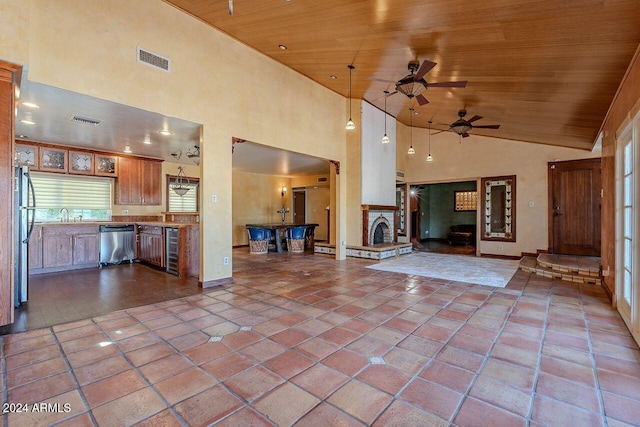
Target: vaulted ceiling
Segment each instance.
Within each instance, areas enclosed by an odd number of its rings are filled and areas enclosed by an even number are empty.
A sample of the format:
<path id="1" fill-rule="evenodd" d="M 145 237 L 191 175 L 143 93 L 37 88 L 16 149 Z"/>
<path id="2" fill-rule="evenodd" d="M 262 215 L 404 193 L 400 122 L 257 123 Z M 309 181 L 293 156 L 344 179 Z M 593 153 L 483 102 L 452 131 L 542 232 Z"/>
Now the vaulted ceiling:
<path id="1" fill-rule="evenodd" d="M 469 133 L 521 141 L 591 149 L 618 87 L 640 43 L 640 0 L 262 0 L 234 0 L 232 16 L 227 1 L 192 0 L 164 0 L 169 3 L 345 97 L 350 96 L 348 64 L 354 65 L 351 91 L 353 98 L 363 99 L 379 108 L 384 109 L 384 90 L 395 92 L 395 82 L 409 73 L 407 66 L 411 60 L 430 61 L 438 64 L 423 77 L 428 83 L 467 80 L 466 88 L 429 87 L 424 94 L 429 103 L 421 105 L 399 92 L 387 97 L 387 111 L 403 123 L 409 124 L 410 107 L 414 106 L 413 126 L 426 127 L 431 119 L 434 129 L 445 129 L 458 118 L 458 110 L 467 109 L 468 117 L 483 116 L 475 125 L 500 124 L 500 129 L 473 129 Z"/>

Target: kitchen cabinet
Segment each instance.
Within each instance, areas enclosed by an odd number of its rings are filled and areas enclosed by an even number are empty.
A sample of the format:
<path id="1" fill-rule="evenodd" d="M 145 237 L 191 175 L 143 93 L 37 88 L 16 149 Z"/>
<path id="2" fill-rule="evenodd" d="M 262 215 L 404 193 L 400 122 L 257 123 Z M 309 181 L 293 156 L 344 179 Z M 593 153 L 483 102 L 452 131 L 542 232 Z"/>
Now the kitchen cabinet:
<path id="1" fill-rule="evenodd" d="M 118 157 L 110 155 L 106 155 L 97 153 L 99 154 L 95 154 L 95 163 L 94 168 L 96 176 L 103 176 L 118 177 Z"/>
<path id="2" fill-rule="evenodd" d="M 33 274 L 94 266 L 98 267 L 99 259 L 99 229 L 97 225 L 79 225 L 71 224 L 67 225 L 61 224 L 34 227 L 29 246 L 29 271 Z"/>
<path id="3" fill-rule="evenodd" d="M 38 147 L 33 145 L 20 144 L 16 143 L 15 150 L 15 166 L 28 166 L 32 170 L 37 170 L 39 161 Z"/>
<path id="4" fill-rule="evenodd" d="M 138 228 L 138 259 L 158 267 L 165 267 L 164 240 L 164 236 L 163 227 L 159 226 L 145 225 L 140 225 Z"/>
<path id="5" fill-rule="evenodd" d="M 69 172 L 75 174 L 94 175 L 94 157 L 93 153 L 74 151 L 69 151 Z"/>
<path id="6" fill-rule="evenodd" d="M 160 205 L 162 201 L 162 164 L 158 161 L 121 157 L 118 162 L 118 177 L 116 181 L 116 204 L 125 205 Z"/>
<path id="7" fill-rule="evenodd" d="M 68 171 L 68 150 L 64 149 L 51 148 L 47 147 L 40 147 L 40 157 L 39 170 L 43 171 L 65 173 Z"/>

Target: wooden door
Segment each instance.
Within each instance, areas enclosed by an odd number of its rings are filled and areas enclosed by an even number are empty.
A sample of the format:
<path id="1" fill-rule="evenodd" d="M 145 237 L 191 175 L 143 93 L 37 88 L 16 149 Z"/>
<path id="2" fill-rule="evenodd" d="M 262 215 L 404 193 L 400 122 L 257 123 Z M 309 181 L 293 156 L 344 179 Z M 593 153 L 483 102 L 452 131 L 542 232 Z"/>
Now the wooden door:
<path id="1" fill-rule="evenodd" d="M 294 205 L 294 224 L 305 224 L 306 220 L 306 191 L 293 191 Z"/>
<path id="2" fill-rule="evenodd" d="M 601 242 L 601 161 L 600 158 L 571 161 L 549 163 L 549 249 L 551 253 L 588 256 L 600 256 Z"/>

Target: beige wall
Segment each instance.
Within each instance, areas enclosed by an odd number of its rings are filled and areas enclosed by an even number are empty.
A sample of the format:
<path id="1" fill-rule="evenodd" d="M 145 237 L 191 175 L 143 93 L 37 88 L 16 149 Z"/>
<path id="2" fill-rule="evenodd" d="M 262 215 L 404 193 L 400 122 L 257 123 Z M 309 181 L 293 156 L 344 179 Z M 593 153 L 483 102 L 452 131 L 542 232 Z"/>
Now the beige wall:
<path id="1" fill-rule="evenodd" d="M 281 209 L 283 202 L 281 195 L 281 185 L 287 186 L 287 192 L 284 198 L 285 207 L 291 211 L 286 214 L 286 222 L 292 222 L 292 205 L 291 178 L 234 171 L 232 191 L 233 197 L 232 210 L 233 246 L 249 245 L 246 224 L 267 223 L 280 223 L 282 216 L 276 211 Z"/>
<path id="2" fill-rule="evenodd" d="M 600 152 L 589 152 L 581 150 L 490 138 L 473 135 L 460 141 L 458 135 L 451 132 L 444 132 L 431 137 L 431 153 L 434 159 L 430 164 L 425 161 L 428 149 L 426 142 L 428 137 L 427 129 L 414 129 L 413 134 L 414 147 L 416 154 L 412 156 L 406 155 L 409 145 L 407 127 L 398 123 L 398 140 L 402 141 L 397 149 L 405 155 L 407 183 L 429 183 L 468 180 L 476 180 L 482 177 L 509 175 L 516 175 L 516 243 L 480 241 L 480 253 L 485 254 L 519 256 L 523 253 L 534 253 L 538 250 L 548 250 L 547 204 L 548 191 L 547 176 L 547 162 L 560 161 L 600 156 Z M 498 249 L 502 244 L 503 250 Z"/>
<path id="3" fill-rule="evenodd" d="M 231 277 L 232 264 L 222 265 L 223 257 L 230 256 L 233 242 L 232 203 L 231 139 L 237 137 L 313 156 L 341 161 L 343 174 L 347 172 L 345 141 L 346 104 L 343 97 L 314 83 L 309 79 L 239 43 L 199 21 L 159 0 L 127 2 L 120 0 L 85 0 L 79 8 L 77 0 L 32 0 L 20 2 L 0 0 L 0 13 L 2 21 L 0 55 L 5 59 L 28 65 L 30 80 L 203 124 L 201 160 L 202 205 L 201 210 L 201 281 Z M 135 62 L 135 54 L 137 45 L 171 59 L 171 74 Z M 256 91 L 239 93 L 235 88 L 246 88 L 246 82 L 256 78 L 255 70 L 260 70 L 260 81 L 269 82 Z M 346 192 L 338 191 L 339 204 L 346 203 Z M 346 233 L 346 225 L 338 223 L 337 229 L 342 233 Z M 338 222 L 345 221 L 346 216 L 338 214 Z M 210 201 L 215 193 L 218 203 Z M 346 180 L 337 180 L 344 186 Z"/>

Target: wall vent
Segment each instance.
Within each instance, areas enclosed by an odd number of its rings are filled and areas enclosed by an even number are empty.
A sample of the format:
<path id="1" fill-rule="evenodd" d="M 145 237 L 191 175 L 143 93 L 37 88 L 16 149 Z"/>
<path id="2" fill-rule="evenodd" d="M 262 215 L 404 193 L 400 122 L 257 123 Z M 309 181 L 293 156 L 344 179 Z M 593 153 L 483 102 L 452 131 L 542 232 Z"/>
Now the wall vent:
<path id="1" fill-rule="evenodd" d="M 402 171 L 396 171 L 396 178 L 403 179 L 405 178 L 405 173 Z"/>
<path id="2" fill-rule="evenodd" d="M 95 119 L 79 116 L 74 114 L 70 116 L 68 120 L 72 122 L 89 125 L 91 125 L 95 127 L 99 126 L 102 122 L 101 120 Z"/>
<path id="3" fill-rule="evenodd" d="M 324 183 L 328 182 L 328 177 L 318 177 L 317 179 L 317 183 Z"/>
<path id="4" fill-rule="evenodd" d="M 137 61 L 162 70 L 166 72 L 170 72 L 170 59 L 156 54 L 149 51 L 141 48 L 138 45 L 137 52 Z"/>

